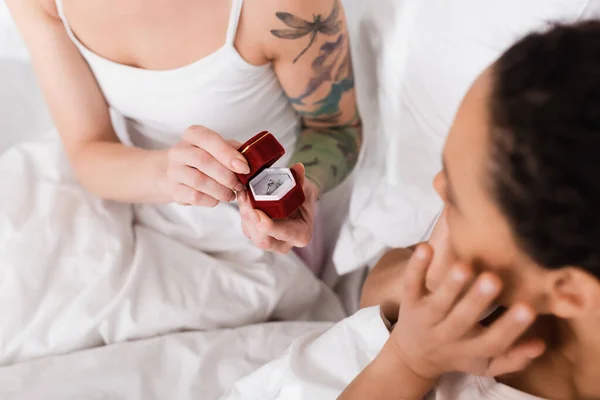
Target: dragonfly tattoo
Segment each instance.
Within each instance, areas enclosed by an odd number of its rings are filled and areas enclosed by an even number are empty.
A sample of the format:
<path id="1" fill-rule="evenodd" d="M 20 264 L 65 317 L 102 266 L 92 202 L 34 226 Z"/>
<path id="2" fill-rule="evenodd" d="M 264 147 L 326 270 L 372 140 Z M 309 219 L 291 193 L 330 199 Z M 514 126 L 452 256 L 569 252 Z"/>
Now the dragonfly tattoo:
<path id="1" fill-rule="evenodd" d="M 314 43 L 319 33 L 329 36 L 333 36 L 337 34 L 341 31 L 342 23 L 339 19 L 340 11 L 340 6 L 338 0 L 334 0 L 333 8 L 329 16 L 324 18 L 321 14 L 317 15 L 313 15 L 313 22 L 306 21 L 289 13 L 281 12 L 276 13 L 277 18 L 292 29 L 283 29 L 271 30 L 271 33 L 275 36 L 282 39 L 300 39 L 310 34 L 310 40 L 308 44 L 294 60 L 293 62 L 296 63 Z"/>

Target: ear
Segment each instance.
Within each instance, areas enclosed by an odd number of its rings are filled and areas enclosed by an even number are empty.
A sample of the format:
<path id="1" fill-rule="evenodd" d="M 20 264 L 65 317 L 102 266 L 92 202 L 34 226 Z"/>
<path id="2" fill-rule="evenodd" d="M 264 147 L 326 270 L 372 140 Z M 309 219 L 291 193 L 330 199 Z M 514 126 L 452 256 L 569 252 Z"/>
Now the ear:
<path id="1" fill-rule="evenodd" d="M 550 285 L 548 293 L 549 298 L 550 312 L 561 318 L 568 319 L 574 319 L 591 316 L 598 313 L 598 305 L 600 305 L 600 281 L 596 278 L 583 270 L 575 267 L 566 267 L 550 273 Z"/>

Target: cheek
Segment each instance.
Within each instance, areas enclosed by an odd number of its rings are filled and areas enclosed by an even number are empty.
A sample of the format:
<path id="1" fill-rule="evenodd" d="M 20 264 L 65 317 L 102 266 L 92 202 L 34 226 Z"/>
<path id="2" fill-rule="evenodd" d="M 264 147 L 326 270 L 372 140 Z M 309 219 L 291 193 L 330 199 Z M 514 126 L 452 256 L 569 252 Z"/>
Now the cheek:
<path id="1" fill-rule="evenodd" d="M 451 206 L 447 206 L 447 220 L 450 245 L 454 252 L 457 259 L 462 262 L 471 263 L 477 254 L 475 243 L 469 230 L 464 224 L 460 215 L 456 212 L 455 212 Z"/>
<path id="2" fill-rule="evenodd" d="M 535 275 L 526 267 L 518 267 L 514 266 L 512 267 L 500 268 L 493 270 L 499 276 L 503 283 L 504 287 L 500 299 L 502 304 L 507 305 L 511 305 L 517 302 L 524 302 L 534 307 L 537 312 L 544 313 L 546 309 L 546 297 L 543 288 L 543 278 Z"/>

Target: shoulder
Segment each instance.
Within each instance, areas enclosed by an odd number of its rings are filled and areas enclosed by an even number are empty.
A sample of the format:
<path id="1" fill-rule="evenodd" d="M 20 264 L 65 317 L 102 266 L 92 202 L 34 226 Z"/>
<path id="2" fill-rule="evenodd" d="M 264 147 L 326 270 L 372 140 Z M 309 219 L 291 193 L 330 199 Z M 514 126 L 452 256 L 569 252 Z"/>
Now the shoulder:
<path id="1" fill-rule="evenodd" d="M 340 0 L 245 0 L 244 7 L 245 20 L 253 27 L 251 29 L 262 44 L 269 58 L 277 58 L 279 52 L 287 50 L 294 52 L 295 46 L 301 46 L 298 39 L 310 40 L 313 32 L 317 33 L 335 34 L 345 29 L 343 7 Z"/>
<path id="2" fill-rule="evenodd" d="M 332 10 L 335 5 L 342 7 L 340 0 L 268 0 L 260 2 L 265 12 L 269 12 L 273 14 L 282 12 L 283 13 L 287 12 L 288 13 L 296 14 L 307 19 L 312 19 L 313 16 L 321 14 L 321 15 L 326 14 Z M 250 3 L 258 0 L 245 0 Z"/>

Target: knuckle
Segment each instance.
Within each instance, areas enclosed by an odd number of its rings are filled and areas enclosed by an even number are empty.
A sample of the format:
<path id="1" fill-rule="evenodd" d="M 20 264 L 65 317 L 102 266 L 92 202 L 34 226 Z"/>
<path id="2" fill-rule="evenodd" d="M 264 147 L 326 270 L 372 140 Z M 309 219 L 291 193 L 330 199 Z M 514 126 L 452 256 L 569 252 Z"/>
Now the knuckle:
<path id="1" fill-rule="evenodd" d="M 234 173 L 228 172 L 225 180 L 225 184 L 226 184 L 228 188 L 233 189 L 236 187 L 239 181 L 238 178 L 233 174 Z"/>
<path id="2" fill-rule="evenodd" d="M 305 247 L 309 245 L 311 239 L 309 235 L 305 234 L 303 234 L 299 237 L 298 242 L 299 247 Z"/>
<path id="3" fill-rule="evenodd" d="M 257 244 L 260 248 L 264 250 L 268 250 L 271 246 L 271 240 L 268 238 L 264 237 L 259 239 Z"/>
<path id="4" fill-rule="evenodd" d="M 291 251 L 292 247 L 288 245 L 284 245 L 284 246 L 280 248 L 279 252 L 282 254 L 287 254 Z"/>
<path id="5" fill-rule="evenodd" d="M 196 192 L 200 196 L 199 200 L 198 205 L 209 208 L 213 208 L 217 206 L 220 202 L 218 200 L 211 196 L 207 195 L 203 193 Z"/>
<path id="6" fill-rule="evenodd" d="M 199 173 L 195 173 L 191 181 L 192 186 L 197 189 L 202 187 L 204 186 L 206 182 L 206 178 L 203 174 Z"/>
<path id="7" fill-rule="evenodd" d="M 502 354 L 505 350 L 505 349 L 502 343 L 488 343 L 486 352 L 485 356 L 492 357 Z"/>
<path id="8" fill-rule="evenodd" d="M 177 162 L 181 157 L 182 147 L 172 147 L 167 153 L 167 163 L 170 165 L 176 164 Z"/>
<path id="9" fill-rule="evenodd" d="M 199 148 L 196 148 L 194 152 L 194 158 L 199 164 L 200 165 L 204 166 L 210 162 L 211 158 L 210 154 L 207 152 Z"/>
<path id="10" fill-rule="evenodd" d="M 227 200 L 227 201 L 231 199 L 233 192 L 227 188 L 222 186 L 221 185 L 218 189 L 218 196 L 220 199 Z"/>
<path id="11" fill-rule="evenodd" d="M 271 231 L 275 228 L 275 224 L 274 221 L 269 218 L 267 218 L 261 217 L 261 223 L 263 230 L 270 231 Z"/>
<path id="12" fill-rule="evenodd" d="M 308 246 L 311 243 L 312 239 L 309 235 L 306 235 L 302 242 L 304 246 Z"/>
<path id="13" fill-rule="evenodd" d="M 200 204 L 202 201 L 203 196 L 200 192 L 194 191 L 190 193 L 189 198 L 190 199 L 189 201 L 193 204 Z"/>
<path id="14" fill-rule="evenodd" d="M 195 125 L 188 128 L 189 135 L 190 133 L 194 139 L 194 140 L 198 142 L 197 144 L 200 145 L 202 144 L 202 141 L 206 140 L 212 137 L 213 132 L 211 130 L 204 126 L 199 125 Z"/>
<path id="15" fill-rule="evenodd" d="M 436 316 L 441 314 L 445 312 L 446 308 L 444 304 L 443 304 L 439 301 L 430 301 L 428 304 L 428 308 L 430 313 L 436 315 Z"/>

